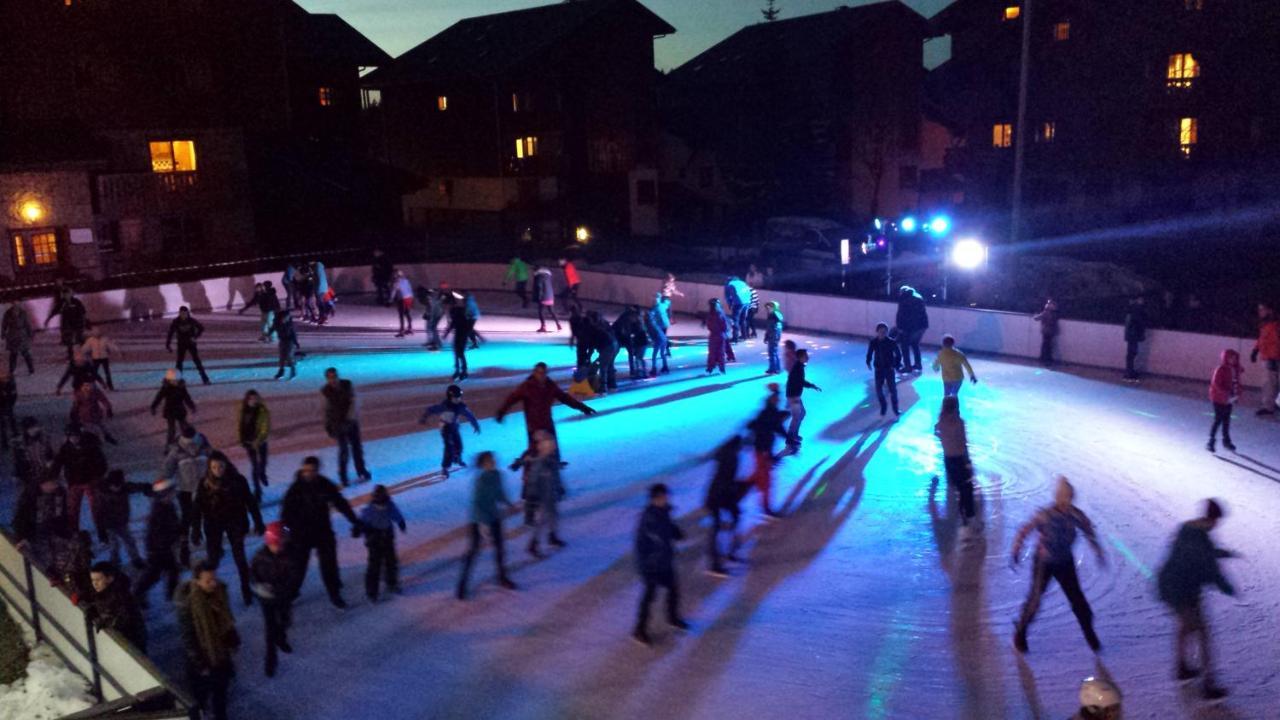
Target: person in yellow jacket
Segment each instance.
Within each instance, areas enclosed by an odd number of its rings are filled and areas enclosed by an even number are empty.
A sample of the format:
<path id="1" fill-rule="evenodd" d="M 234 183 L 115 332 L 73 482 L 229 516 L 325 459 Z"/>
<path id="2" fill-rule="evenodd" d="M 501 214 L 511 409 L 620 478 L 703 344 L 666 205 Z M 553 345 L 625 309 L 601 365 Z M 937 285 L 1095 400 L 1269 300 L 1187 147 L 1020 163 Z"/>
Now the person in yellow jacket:
<path id="1" fill-rule="evenodd" d="M 251 474 L 255 497 L 261 502 L 262 488 L 269 484 L 267 474 L 268 450 L 268 440 L 270 432 L 270 414 L 258 391 L 251 389 L 245 395 L 237 416 L 237 425 L 238 439 L 248 455 L 252 470 Z"/>
<path id="2" fill-rule="evenodd" d="M 944 397 L 957 397 L 962 386 L 966 371 L 971 382 L 976 383 L 977 378 L 967 358 L 964 353 L 955 348 L 955 338 L 950 335 L 944 335 L 941 348 L 933 364 L 933 370 L 941 371 L 944 389 Z"/>

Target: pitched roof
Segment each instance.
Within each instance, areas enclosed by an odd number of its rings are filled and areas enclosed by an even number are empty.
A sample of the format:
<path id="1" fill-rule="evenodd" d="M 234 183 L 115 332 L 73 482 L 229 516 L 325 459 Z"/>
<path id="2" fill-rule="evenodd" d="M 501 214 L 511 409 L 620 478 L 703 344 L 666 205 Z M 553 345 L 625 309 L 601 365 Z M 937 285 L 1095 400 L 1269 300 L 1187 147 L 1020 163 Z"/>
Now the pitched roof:
<path id="1" fill-rule="evenodd" d="M 671 72 L 670 79 L 676 83 L 737 82 L 762 60 L 777 56 L 790 68 L 806 67 L 826 62 L 853 39 L 886 23 L 905 23 L 923 38 L 928 32 L 928 23 L 923 17 L 898 0 L 886 0 L 872 4 L 839 8 L 832 11 L 756 24 L 745 27 Z"/>
<path id="2" fill-rule="evenodd" d="M 336 14 L 324 14 L 308 13 L 289 26 L 290 42 L 293 51 L 309 56 L 339 60 L 349 65 L 367 67 L 388 65 L 393 58 Z"/>
<path id="3" fill-rule="evenodd" d="M 675 33 L 675 28 L 635 0 L 576 0 L 568 2 L 464 19 L 399 56 L 389 65 L 367 76 L 364 83 L 373 86 L 423 82 L 460 76 L 491 77 L 499 76 L 562 41 L 594 19 L 610 12 L 630 13 L 655 36 Z"/>

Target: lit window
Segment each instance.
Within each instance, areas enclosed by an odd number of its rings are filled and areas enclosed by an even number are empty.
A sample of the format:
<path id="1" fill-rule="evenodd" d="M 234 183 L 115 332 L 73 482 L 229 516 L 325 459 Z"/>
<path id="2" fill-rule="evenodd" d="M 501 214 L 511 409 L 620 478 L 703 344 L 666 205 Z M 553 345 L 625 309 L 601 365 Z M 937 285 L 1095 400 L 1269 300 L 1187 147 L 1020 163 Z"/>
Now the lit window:
<path id="1" fill-rule="evenodd" d="M 1200 65 L 1192 53 L 1177 53 L 1169 56 L 1167 75 L 1167 87 L 1172 88 L 1187 89 L 1191 88 L 1196 78 L 1200 77 Z"/>
<path id="2" fill-rule="evenodd" d="M 362 90 L 362 107 L 365 109 L 375 108 L 380 106 L 382 101 L 381 93 L 380 89 L 366 88 Z"/>
<path id="3" fill-rule="evenodd" d="M 318 100 L 320 105 L 326 107 L 334 105 L 333 88 L 329 87 L 320 87 L 318 90 Z"/>
<path id="4" fill-rule="evenodd" d="M 161 173 L 184 172 L 194 172 L 196 168 L 196 153 L 193 140 L 175 140 L 173 141 L 153 141 L 149 143 L 152 167 L 154 172 Z"/>
<path id="5" fill-rule="evenodd" d="M 512 105 L 512 112 L 520 112 L 520 101 L 518 93 L 513 93 L 511 97 Z"/>
<path id="6" fill-rule="evenodd" d="M 1070 36 L 1070 21 L 1062 21 L 1055 24 L 1053 28 L 1053 36 L 1055 41 L 1060 42 L 1069 40 Z"/>
<path id="7" fill-rule="evenodd" d="M 448 97 L 443 95 L 437 97 L 437 106 L 438 110 L 442 112 L 448 110 Z"/>
<path id="8" fill-rule="evenodd" d="M 50 231 L 33 234 L 31 238 L 32 255 L 35 265 L 43 265 L 54 264 L 57 259 L 57 241 L 55 232 Z"/>
<path id="9" fill-rule="evenodd" d="M 998 123 L 993 126 L 993 146 L 999 148 L 1007 148 L 1012 146 L 1013 132 L 1012 123 Z"/>
<path id="10" fill-rule="evenodd" d="M 534 157 L 537 153 L 537 138 L 532 136 L 521 138 L 516 138 L 516 154 L 517 158 L 522 159 L 528 157 Z"/>
<path id="11" fill-rule="evenodd" d="M 1004 8 L 1003 17 L 1004 21 L 1010 21 L 1018 19 L 1021 14 L 1021 7 L 1016 5 L 1014 6 L 1008 6 Z"/>
<path id="12" fill-rule="evenodd" d="M 14 260 L 16 267 L 20 268 L 25 267 L 27 263 L 25 247 L 22 235 L 16 234 L 12 236 L 14 252 Z"/>
<path id="13" fill-rule="evenodd" d="M 1037 138 L 1042 142 L 1049 143 L 1054 141 L 1056 134 L 1056 123 L 1052 121 L 1047 121 L 1042 124 Z"/>
<path id="14" fill-rule="evenodd" d="M 1179 147 L 1181 152 L 1184 157 L 1190 157 L 1194 149 L 1198 142 L 1198 118 L 1181 118 L 1179 122 Z"/>

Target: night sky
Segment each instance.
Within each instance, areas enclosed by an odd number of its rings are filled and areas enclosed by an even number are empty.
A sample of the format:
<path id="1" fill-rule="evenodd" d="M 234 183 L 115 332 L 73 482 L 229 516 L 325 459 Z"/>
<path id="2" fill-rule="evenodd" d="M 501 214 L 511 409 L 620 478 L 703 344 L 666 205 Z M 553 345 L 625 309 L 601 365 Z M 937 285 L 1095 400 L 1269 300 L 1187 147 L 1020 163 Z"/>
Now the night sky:
<path id="1" fill-rule="evenodd" d="M 296 0 L 309 11 L 337 13 L 395 57 L 462 18 L 550 4 L 555 0 Z M 678 29 L 675 35 L 658 40 L 656 44 L 657 66 L 664 70 L 676 67 L 746 25 L 762 21 L 760 11 L 766 0 L 640 0 L 648 7 Z M 825 11 L 844 5 L 866 4 L 866 0 L 777 0 L 783 18 Z M 946 5 L 952 0 L 905 0 L 907 4 L 928 17 Z"/>

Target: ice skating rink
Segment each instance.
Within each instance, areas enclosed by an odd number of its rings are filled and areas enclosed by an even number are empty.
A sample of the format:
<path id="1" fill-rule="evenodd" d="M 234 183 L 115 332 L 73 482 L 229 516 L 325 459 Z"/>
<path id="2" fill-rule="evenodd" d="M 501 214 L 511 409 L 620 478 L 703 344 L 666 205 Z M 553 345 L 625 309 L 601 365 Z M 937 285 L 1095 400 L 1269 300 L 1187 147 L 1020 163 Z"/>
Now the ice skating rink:
<path id="1" fill-rule="evenodd" d="M 703 376 L 704 336 L 695 319 L 679 318 L 671 375 L 631 384 L 620 354 L 621 391 L 590 402 L 601 413 L 591 418 L 556 409 L 569 494 L 561 509 L 565 548 L 538 562 L 523 552 L 527 534 L 515 516 L 506 522 L 508 560 L 518 592 L 497 589 L 489 548 L 478 558 L 470 601 L 454 599 L 470 491 L 470 470 L 436 483 L 422 478 L 440 463 L 440 434 L 415 423 L 424 405 L 440 401 L 452 370 L 451 353 L 423 350 L 424 334 L 394 339 L 395 312 L 345 299 L 332 327 L 298 327 L 306 357 L 294 382 L 274 382 L 275 346 L 256 343 L 256 316 L 199 315 L 208 328 L 200 348 L 215 384 L 190 386 L 199 409 L 192 421 L 248 475 L 246 455 L 234 441 L 236 404 L 250 387 L 260 391 L 272 413 L 270 476 L 263 513 L 270 521 L 301 457 L 318 453 L 335 479 L 336 450 L 320 428 L 322 371 L 331 364 L 357 384 L 367 459 L 376 483 L 388 484 L 410 523 L 399 544 L 405 595 L 371 605 L 363 596 L 364 547 L 335 515 L 348 611 L 331 608 L 312 564 L 277 678 L 264 678 L 261 612 L 235 603 L 243 643 L 231 696 L 236 719 L 457 718 L 939 719 L 1068 718 L 1082 678 L 1108 675 L 1125 693 L 1125 718 L 1280 718 L 1280 424 L 1254 418 L 1255 394 L 1237 408 L 1233 434 L 1240 454 L 1204 450 L 1211 413 L 1205 384 L 1151 380 L 1133 387 L 1110 373 L 1073 368 L 1054 371 L 988 357 L 972 357 L 980 381 L 960 394 L 978 482 L 981 534 L 959 539 L 956 501 L 930 479 L 942 472 L 941 452 L 932 432 L 942 384 L 932 371 L 900 386 L 904 415 L 894 424 L 879 418 L 860 339 L 792 335 L 812 352 L 808 375 L 824 392 L 807 391 L 803 451 L 779 465 L 774 498 L 786 519 L 762 523 L 754 491 L 744 502 L 745 564 L 724 580 L 707 576 L 702 506 L 711 450 L 755 414 L 766 392 L 764 347 L 747 342 L 725 376 Z M 1172 678 L 1173 621 L 1155 597 L 1154 574 L 1177 527 L 1209 495 L 1223 499 L 1228 514 L 1215 536 L 1243 557 L 1223 564 L 1239 595 L 1206 594 L 1219 678 L 1232 695 L 1212 706 Z M 1037 507 L 1050 501 L 1054 473 L 1070 476 L 1108 554 L 1105 568 L 1078 542 L 1079 572 L 1104 648 L 1091 654 L 1059 589 L 1047 592 L 1024 659 L 1010 648 L 1011 626 L 1029 586 L 1029 562 L 1010 570 L 1012 535 Z M 575 358 L 566 332 L 541 336 L 506 297 L 481 295 L 483 348 L 472 352 L 465 399 L 481 419 L 482 435 L 463 430 L 467 456 L 494 449 L 504 465 L 524 448 L 522 415 L 494 422 L 494 408 L 540 359 L 564 386 Z M 127 354 L 114 365 L 117 447 L 107 447 L 108 459 L 136 481 L 151 481 L 159 468 L 165 425 L 146 409 L 169 360 L 162 347 L 167 320 L 104 326 Z M 639 589 L 630 550 L 647 485 L 660 480 L 674 487 L 675 515 L 690 537 L 678 555 L 683 607 L 692 632 L 671 632 L 655 611 L 653 650 L 629 641 Z M 19 415 L 38 415 L 57 441 L 70 400 L 51 394 L 62 367 L 48 333 L 37 339 L 38 375 L 19 374 Z M 148 615 L 154 659 L 177 679 L 183 679 L 183 656 L 173 616 L 156 589 Z M 147 502 L 135 498 L 134 529 L 141 536 Z M 228 557 L 220 570 L 235 594 L 235 568 Z M 369 484 L 346 491 L 353 503 L 365 502 Z M 507 472 L 507 493 L 518 495 L 518 477 Z M 12 508 L 13 485 L 4 483 L 3 505 Z"/>

